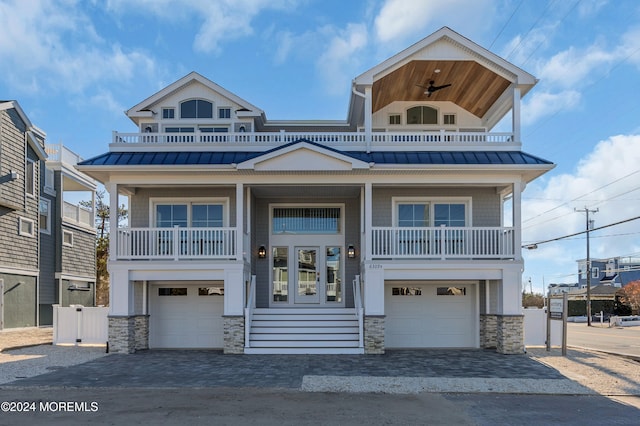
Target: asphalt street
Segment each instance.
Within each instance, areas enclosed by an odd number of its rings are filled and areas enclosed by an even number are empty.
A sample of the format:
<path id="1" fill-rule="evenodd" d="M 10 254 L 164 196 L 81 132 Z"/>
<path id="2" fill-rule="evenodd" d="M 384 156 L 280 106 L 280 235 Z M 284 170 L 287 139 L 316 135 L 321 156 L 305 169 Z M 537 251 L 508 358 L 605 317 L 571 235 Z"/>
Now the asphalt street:
<path id="1" fill-rule="evenodd" d="M 576 347 L 596 350 L 628 356 L 640 358 L 640 327 L 608 327 L 608 322 L 602 325 L 598 322 L 593 322 L 591 328 L 585 323 L 568 323 L 567 338 L 567 345 Z"/>

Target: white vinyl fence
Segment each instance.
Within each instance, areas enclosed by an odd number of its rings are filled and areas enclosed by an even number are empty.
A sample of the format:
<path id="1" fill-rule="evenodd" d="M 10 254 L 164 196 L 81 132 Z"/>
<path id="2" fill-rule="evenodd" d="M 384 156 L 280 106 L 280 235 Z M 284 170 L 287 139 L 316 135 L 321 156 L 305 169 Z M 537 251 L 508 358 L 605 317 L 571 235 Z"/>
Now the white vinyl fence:
<path id="1" fill-rule="evenodd" d="M 74 305 L 70 307 L 61 307 L 54 304 L 53 321 L 53 344 L 72 344 L 76 345 L 87 344 L 106 344 L 108 337 L 108 321 L 107 317 L 109 308 L 105 307 L 84 307 L 80 305 Z"/>
<path id="2" fill-rule="evenodd" d="M 525 347 L 542 346 L 546 346 L 547 326 L 547 316 L 546 309 L 534 309 L 529 308 L 523 309 L 524 317 L 524 339 Z M 562 346 L 562 321 L 556 320 L 551 320 L 551 346 Z"/>

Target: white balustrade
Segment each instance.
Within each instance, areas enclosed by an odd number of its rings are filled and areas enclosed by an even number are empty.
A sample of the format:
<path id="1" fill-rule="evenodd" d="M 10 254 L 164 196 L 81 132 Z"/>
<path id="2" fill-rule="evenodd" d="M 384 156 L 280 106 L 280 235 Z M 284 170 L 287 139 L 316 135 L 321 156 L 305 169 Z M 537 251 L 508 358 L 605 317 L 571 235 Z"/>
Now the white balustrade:
<path id="1" fill-rule="evenodd" d="M 459 258 L 513 258 L 515 255 L 514 228 L 500 227 L 443 227 L 423 227 L 419 228 L 401 227 L 373 227 L 372 232 L 372 258 L 432 258 L 436 259 Z"/>
<path id="2" fill-rule="evenodd" d="M 236 257 L 236 228 L 220 227 L 209 228 L 189 227 L 175 227 L 171 228 L 119 228 L 117 238 L 117 259 L 195 259 L 202 258 L 213 259 L 217 258 L 226 259 Z"/>

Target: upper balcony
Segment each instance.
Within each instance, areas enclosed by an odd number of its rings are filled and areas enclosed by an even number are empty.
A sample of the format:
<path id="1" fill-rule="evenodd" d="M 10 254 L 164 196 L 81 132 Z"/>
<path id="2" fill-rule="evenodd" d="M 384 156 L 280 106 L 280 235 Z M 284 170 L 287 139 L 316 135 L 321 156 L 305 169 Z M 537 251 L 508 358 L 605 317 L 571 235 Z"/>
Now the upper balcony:
<path id="1" fill-rule="evenodd" d="M 210 150 L 223 151 L 267 151 L 300 140 L 305 140 L 343 151 L 438 151 L 459 150 L 480 151 L 484 150 L 499 151 L 520 150 L 520 143 L 516 141 L 513 132 L 462 131 L 437 130 L 433 131 L 364 132 L 287 132 L 283 130 L 278 132 L 225 132 L 217 133 L 196 131 L 188 133 L 122 133 L 114 131 L 110 147 L 112 151 L 164 151 L 181 150 L 206 151 Z"/>

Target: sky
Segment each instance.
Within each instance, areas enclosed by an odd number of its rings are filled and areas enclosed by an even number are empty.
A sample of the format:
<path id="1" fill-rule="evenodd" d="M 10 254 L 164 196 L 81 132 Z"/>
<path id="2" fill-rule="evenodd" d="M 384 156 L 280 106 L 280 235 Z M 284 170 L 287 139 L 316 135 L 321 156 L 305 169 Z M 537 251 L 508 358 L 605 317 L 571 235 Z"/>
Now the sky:
<path id="1" fill-rule="evenodd" d="M 0 99 L 17 100 L 33 123 L 47 133 L 48 143 L 61 143 L 86 159 L 107 152 L 112 131 L 135 132 L 136 128 L 123 112 L 192 71 L 196 71 L 266 112 L 267 119 L 346 119 L 352 79 L 445 25 L 539 78 L 539 84 L 522 100 L 522 150 L 557 163 L 555 169 L 529 184 L 523 194 L 523 243 L 536 243 L 586 230 L 586 214 L 575 210 L 598 210 L 590 215 L 596 228 L 640 216 L 640 3 L 636 0 L 296 0 L 0 0 Z M 537 250 L 525 250 L 524 285 L 540 293 L 550 283 L 577 282 L 577 260 L 586 258 L 586 235 L 539 244 Z M 592 258 L 640 255 L 640 220 L 633 220 L 589 233 Z"/>

